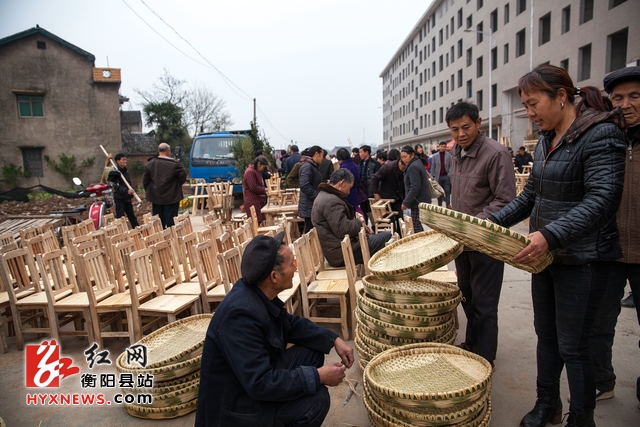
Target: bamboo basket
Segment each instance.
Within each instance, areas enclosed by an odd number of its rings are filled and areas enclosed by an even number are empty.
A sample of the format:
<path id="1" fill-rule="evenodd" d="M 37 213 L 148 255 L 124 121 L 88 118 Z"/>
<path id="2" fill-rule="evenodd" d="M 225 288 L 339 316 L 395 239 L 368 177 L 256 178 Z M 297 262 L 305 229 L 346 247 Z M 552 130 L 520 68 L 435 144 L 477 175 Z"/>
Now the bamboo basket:
<path id="1" fill-rule="evenodd" d="M 127 413 L 138 418 L 159 420 L 177 418 L 185 415 L 196 410 L 197 402 L 197 398 L 188 402 L 173 406 L 158 408 L 136 405 L 125 405 L 124 408 Z"/>
<path id="2" fill-rule="evenodd" d="M 168 407 L 186 403 L 198 397 L 200 377 L 182 384 L 169 387 L 154 388 L 149 391 L 153 397 L 152 403 L 148 405 L 142 405 L 140 406 L 157 407 Z"/>
<path id="3" fill-rule="evenodd" d="M 510 229 L 495 224 L 489 221 L 438 206 L 424 203 L 419 204 L 421 222 L 468 247 L 481 252 L 515 267 L 533 273 L 538 273 L 544 270 L 553 260 L 553 256 L 549 253 L 541 257 L 529 266 L 513 262 L 513 257 L 530 244 L 530 239 Z"/>
<path id="4" fill-rule="evenodd" d="M 376 399 L 382 399 L 391 404 L 406 407 L 437 408 L 450 408 L 460 405 L 468 405 L 482 398 L 489 393 L 492 370 L 490 363 L 477 355 L 455 347 L 439 345 L 435 346 L 425 343 L 386 351 L 375 356 L 367 365 L 363 376 L 364 380 L 370 387 Z"/>
<path id="5" fill-rule="evenodd" d="M 445 343 L 448 344 L 454 342 L 457 334 L 456 330 L 452 322 L 449 327 L 438 338 L 425 339 L 405 338 L 395 337 L 388 335 L 384 332 L 371 328 L 363 323 L 359 323 L 357 328 L 361 329 L 361 335 L 366 336 L 380 344 L 395 348 L 401 346 L 431 342 Z"/>
<path id="6" fill-rule="evenodd" d="M 424 278 L 419 278 L 411 280 L 386 281 L 373 275 L 369 275 L 362 278 L 362 282 L 364 286 L 367 296 L 380 301 L 399 304 L 424 304 L 450 301 L 457 298 L 461 299 L 461 291 L 457 286 L 444 282 L 440 282 Z"/>
<path id="7" fill-rule="evenodd" d="M 462 251 L 462 246 L 455 241 L 436 231 L 430 230 L 403 238 L 384 248 L 372 256 L 369 262 L 369 269 L 372 274 L 386 280 L 413 279 L 428 273 L 446 265 L 457 257 Z"/>
<path id="8" fill-rule="evenodd" d="M 433 340 L 442 336 L 453 327 L 453 318 L 446 322 L 440 325 L 419 327 L 417 326 L 407 326 L 397 325 L 376 319 L 368 315 L 358 308 L 355 310 L 358 321 L 374 330 L 385 334 L 391 337 L 408 339 L 423 340 Z"/>
<path id="9" fill-rule="evenodd" d="M 452 300 L 444 302 L 421 304 L 401 304 L 389 303 L 370 298 L 366 295 L 364 289 L 358 290 L 358 304 L 362 310 L 373 317 L 393 323 L 409 325 L 409 326 L 434 325 L 444 323 L 449 319 L 459 303 L 461 296 Z M 418 311 L 425 314 L 416 314 L 415 311 Z"/>
<path id="10" fill-rule="evenodd" d="M 193 358 L 197 353 L 202 351 L 207 329 L 212 318 L 213 314 L 200 314 L 178 320 L 162 327 L 146 336 L 135 344 L 147 345 L 147 364 L 145 369 L 150 369 L 162 367 Z M 136 363 L 130 365 L 126 363 L 126 356 L 122 362 L 122 368 L 127 369 L 136 369 L 141 367 Z"/>
<path id="11" fill-rule="evenodd" d="M 136 369 L 124 368 L 122 365 L 126 358 L 125 352 L 123 353 L 116 359 L 116 368 L 118 373 L 120 374 L 124 372 L 131 373 L 135 375 L 140 374 L 150 374 L 154 376 L 154 381 L 170 381 L 178 379 L 182 377 L 187 376 L 200 369 L 202 354 L 200 354 L 193 358 L 166 366 L 149 369 Z"/>

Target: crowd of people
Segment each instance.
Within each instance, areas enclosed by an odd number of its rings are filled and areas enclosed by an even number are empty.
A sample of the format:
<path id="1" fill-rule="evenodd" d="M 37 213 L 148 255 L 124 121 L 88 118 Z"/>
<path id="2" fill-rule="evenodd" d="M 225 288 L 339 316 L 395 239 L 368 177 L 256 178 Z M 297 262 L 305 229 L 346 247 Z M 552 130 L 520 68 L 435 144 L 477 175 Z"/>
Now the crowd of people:
<path id="1" fill-rule="evenodd" d="M 331 266 L 344 266 L 339 242 L 347 233 L 352 239 L 355 262 L 363 260 L 357 234 L 363 226 L 368 234 L 369 253 L 375 254 L 391 236 L 389 232 L 371 233 L 370 200 L 389 199 L 398 215 L 410 210 L 416 232 L 423 231 L 418 215 L 418 203 L 432 203 L 431 178 L 445 190 L 437 204 L 508 227 L 529 218 L 530 242 L 513 260 L 526 265 L 551 252 L 555 260 L 544 271 L 532 275 L 531 284 L 537 349 L 537 398 L 532 410 L 522 418 L 521 427 L 540 427 L 561 422 L 560 374 L 565 367 L 570 393 L 567 426 L 594 426 L 595 401 L 613 397 L 616 378 L 611 360 L 615 327 L 627 281 L 631 284 L 634 302 L 640 323 L 640 171 L 632 158 L 640 156 L 640 67 L 624 68 L 606 76 L 603 83 L 608 98 L 597 87 L 575 87 L 565 69 L 542 64 L 519 79 L 518 92 L 529 117 L 542 132 L 532 157 L 522 146 L 517 155 L 483 133 L 478 109 L 473 103 L 459 102 L 447 110 L 446 121 L 455 144 L 450 152 L 445 141 L 428 157 L 421 145 L 373 153 L 367 144 L 351 152 L 343 147 L 330 157 L 319 145 L 300 151 L 294 145 L 278 164 L 289 186 L 300 188 L 299 216 L 305 220 L 304 232 L 316 227 L 325 257 Z M 328 409 L 326 386 L 337 385 L 353 362 L 353 351 L 338 336 L 284 311 L 276 295 L 292 283 L 293 255 L 280 236 L 255 238 L 247 248 L 242 263 L 243 276 L 219 308 L 208 331 L 204 349 L 197 425 L 223 425 L 259 419 L 269 425 L 320 425 Z M 462 347 L 484 357 L 494 366 L 498 345 L 498 308 L 504 272 L 504 263 L 467 247 L 455 262 L 467 325 Z M 263 204 L 265 185 L 260 173 L 265 159 L 258 157 L 244 174 L 258 188 L 245 184 L 245 203 Z M 526 165 L 532 170 L 522 193 L 516 197 L 514 164 L 520 173 Z M 323 365 L 323 355 L 334 346 L 343 364 Z M 214 400 L 208 395 L 231 385 L 232 397 Z"/>

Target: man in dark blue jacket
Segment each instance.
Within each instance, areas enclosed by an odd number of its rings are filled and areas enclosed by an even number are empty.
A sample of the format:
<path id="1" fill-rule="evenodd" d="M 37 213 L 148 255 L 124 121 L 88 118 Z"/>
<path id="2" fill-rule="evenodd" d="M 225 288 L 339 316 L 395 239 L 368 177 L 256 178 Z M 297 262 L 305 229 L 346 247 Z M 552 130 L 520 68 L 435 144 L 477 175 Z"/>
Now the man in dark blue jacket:
<path id="1" fill-rule="evenodd" d="M 130 176 L 127 167 L 127 158 L 123 153 L 119 153 L 114 157 L 118 170 L 113 170 L 109 172 L 108 181 L 112 184 L 113 188 L 114 199 L 116 207 L 116 218 L 124 217 L 125 213 L 133 229 L 139 225 L 133 209 L 132 198 L 135 192 L 134 190 L 129 188 L 125 182 L 131 184 Z"/>
<path id="2" fill-rule="evenodd" d="M 257 236 L 247 245 L 242 261 L 241 270 L 243 278 L 237 282 L 216 311 L 206 334 L 201 366 L 201 376 L 195 426 L 275 426 L 321 426 L 330 406 L 330 398 L 326 386 L 335 386 L 343 381 L 346 369 L 352 366 L 354 359 L 353 350 L 333 332 L 316 325 L 309 320 L 287 313 L 277 295 L 292 286 L 292 279 L 296 268 L 292 251 L 283 241 L 284 232 L 274 238 L 267 236 Z M 331 348 L 335 348 L 342 361 L 324 366 L 324 355 L 330 352 Z M 295 344 L 287 349 L 289 343 Z"/>

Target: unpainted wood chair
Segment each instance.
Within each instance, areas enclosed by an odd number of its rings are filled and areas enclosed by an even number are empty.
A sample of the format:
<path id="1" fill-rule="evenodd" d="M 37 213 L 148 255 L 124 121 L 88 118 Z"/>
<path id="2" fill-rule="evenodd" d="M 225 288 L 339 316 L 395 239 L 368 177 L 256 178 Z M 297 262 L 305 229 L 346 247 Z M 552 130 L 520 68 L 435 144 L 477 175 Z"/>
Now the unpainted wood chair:
<path id="1" fill-rule="evenodd" d="M 359 243 L 361 250 L 363 262 L 362 267 L 362 272 L 361 276 L 365 276 L 370 274 L 368 263 L 369 265 L 370 254 L 366 232 L 364 227 L 360 229 L 358 235 Z M 345 265 L 346 267 L 346 260 Z"/>
<path id="2" fill-rule="evenodd" d="M 232 287 L 242 276 L 241 269 L 241 260 L 242 256 L 239 248 L 234 247 L 226 251 L 218 254 L 218 260 L 220 268 L 222 280 L 225 289 L 225 293 L 229 293 Z"/>
<path id="3" fill-rule="evenodd" d="M 197 244 L 195 249 L 196 259 L 197 276 L 199 285 L 203 312 L 207 313 L 211 313 L 211 304 L 219 303 L 223 300 L 227 293 L 221 275 L 217 254 L 211 241 L 207 240 Z"/>

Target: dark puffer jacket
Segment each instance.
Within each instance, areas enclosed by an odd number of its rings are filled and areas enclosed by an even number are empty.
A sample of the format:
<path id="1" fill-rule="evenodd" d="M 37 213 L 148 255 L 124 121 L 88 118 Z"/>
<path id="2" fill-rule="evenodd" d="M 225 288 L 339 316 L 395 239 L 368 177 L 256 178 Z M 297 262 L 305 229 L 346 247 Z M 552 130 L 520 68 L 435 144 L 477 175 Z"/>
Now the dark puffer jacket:
<path id="1" fill-rule="evenodd" d="M 549 153 L 554 133 L 541 136 L 536 147 L 532 171 L 523 193 L 500 211 L 492 215 L 489 219 L 502 226 L 511 226 L 530 216 L 530 232 L 539 231 L 544 235 L 554 256 L 554 263 L 578 265 L 597 260 L 612 261 L 622 257 L 615 220 L 615 214 L 621 201 L 625 166 L 625 147 L 622 133 L 618 126 L 622 124 L 620 111 L 604 112 L 588 109 L 579 115 L 553 151 Z"/>
<path id="2" fill-rule="evenodd" d="M 321 182 L 321 175 L 317 164 L 310 157 L 302 156 L 299 169 L 300 194 L 298 208 L 298 216 L 301 218 L 311 218 L 311 214 L 314 201 L 318 193 L 318 187 Z"/>

